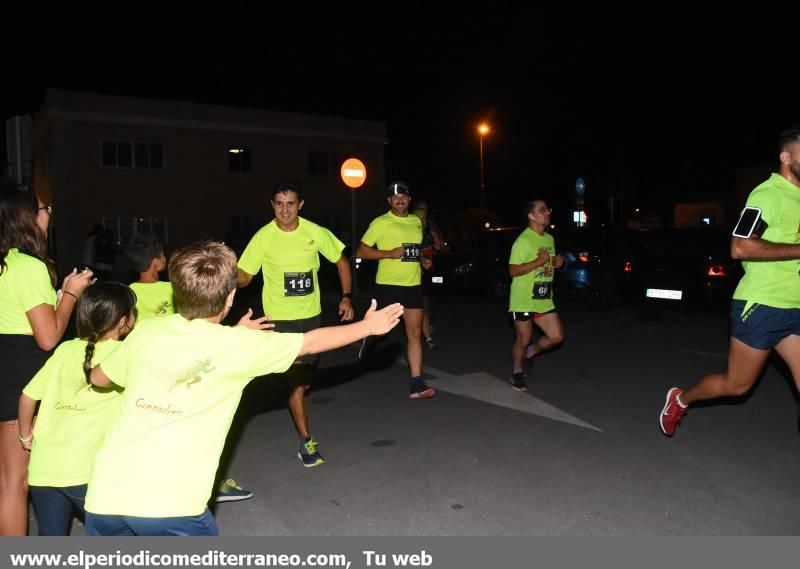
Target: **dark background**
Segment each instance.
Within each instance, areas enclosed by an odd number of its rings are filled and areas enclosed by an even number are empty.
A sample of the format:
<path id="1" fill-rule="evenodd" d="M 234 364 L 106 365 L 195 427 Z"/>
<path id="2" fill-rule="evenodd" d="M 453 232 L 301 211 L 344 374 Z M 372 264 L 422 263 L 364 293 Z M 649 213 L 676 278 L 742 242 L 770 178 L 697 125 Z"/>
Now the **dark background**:
<path id="1" fill-rule="evenodd" d="M 568 2 L 542 8 L 502 2 L 476 7 L 451 6 L 438 17 L 430 3 L 358 4 L 292 7 L 245 2 L 230 2 L 205 12 L 191 3 L 81 6 L 24 12 L 7 9 L 2 49 L 6 72 L 0 100 L 3 117 L 36 111 L 47 87 L 323 114 L 387 121 L 387 179 L 403 178 L 440 213 L 479 204 L 479 123 L 486 119 L 494 130 L 485 140 L 487 206 L 513 224 L 525 199 L 540 195 L 552 202 L 555 223 L 565 223 L 573 205 L 575 179 L 586 179 L 586 207 L 595 220 L 607 217 L 609 197 L 614 197 L 618 217 L 621 198 L 627 214 L 637 207 L 668 219 L 675 201 L 732 199 L 737 168 L 775 165 L 777 135 L 783 128 L 800 122 L 794 16 L 789 7 L 749 6 L 739 11 L 728 5 L 651 2 L 645 6 L 612 8 Z"/>

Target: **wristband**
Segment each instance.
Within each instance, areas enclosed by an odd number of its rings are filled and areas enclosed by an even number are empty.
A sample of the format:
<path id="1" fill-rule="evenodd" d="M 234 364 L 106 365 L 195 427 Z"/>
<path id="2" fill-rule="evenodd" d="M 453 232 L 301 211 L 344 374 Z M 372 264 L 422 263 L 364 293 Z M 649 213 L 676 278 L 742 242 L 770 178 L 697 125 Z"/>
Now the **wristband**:
<path id="1" fill-rule="evenodd" d="M 22 437 L 21 434 L 18 434 L 18 438 L 20 442 L 31 442 L 33 438 L 33 434 L 32 432 L 29 438 L 26 438 L 28 439 Z"/>
<path id="2" fill-rule="evenodd" d="M 74 294 L 66 290 L 62 290 L 63 295 L 64 294 L 67 294 L 71 296 L 77 300 L 78 299 L 77 295 Z"/>
<path id="3" fill-rule="evenodd" d="M 352 293 L 348 292 L 342 294 L 342 299 L 352 299 Z"/>

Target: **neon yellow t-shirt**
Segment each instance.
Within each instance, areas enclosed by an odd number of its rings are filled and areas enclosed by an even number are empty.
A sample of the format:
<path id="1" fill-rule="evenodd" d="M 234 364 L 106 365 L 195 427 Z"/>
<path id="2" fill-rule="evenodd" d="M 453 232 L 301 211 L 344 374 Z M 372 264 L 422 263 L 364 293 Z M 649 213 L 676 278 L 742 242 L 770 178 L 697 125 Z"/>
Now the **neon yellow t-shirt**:
<path id="1" fill-rule="evenodd" d="M 300 217 L 297 228 L 290 232 L 282 231 L 274 220 L 260 229 L 249 242 L 238 263 L 240 269 L 253 276 L 262 270 L 264 281 L 262 300 L 264 312 L 275 320 L 295 320 L 313 317 L 321 313 L 320 292 L 317 274 L 320 264 L 319 253 L 334 264 L 341 256 L 345 245 L 327 229 Z"/>
<path id="2" fill-rule="evenodd" d="M 418 216 L 412 214 L 405 217 L 398 217 L 390 211 L 385 214 L 374 219 L 361 239 L 363 243 L 369 246 L 376 246 L 380 250 L 389 250 L 402 246 L 406 249 L 402 259 L 382 259 L 378 261 L 378 270 L 376 276 L 376 284 L 400 286 L 416 286 L 421 284 L 421 275 L 420 260 L 422 237 L 422 222 Z"/>
<path id="3" fill-rule="evenodd" d="M 16 334 L 29 335 L 33 333 L 26 312 L 42 304 L 48 304 L 55 307 L 57 300 L 56 293 L 52 286 L 49 273 L 46 265 L 38 259 L 20 252 L 15 248 L 11 248 L 5 258 L 6 266 L 0 277 L 0 334 Z"/>
<path id="4" fill-rule="evenodd" d="M 190 321 L 177 314 L 151 319 L 137 326 L 121 345 L 101 363 L 101 369 L 115 383 L 125 388 L 117 414 L 95 459 L 86 500 L 86 510 L 93 513 L 147 517 L 195 516 L 203 512 L 210 496 L 221 452 L 243 389 L 254 377 L 286 371 L 297 356 L 303 343 L 303 334 L 275 333 L 223 326 L 200 319 Z"/>
<path id="5" fill-rule="evenodd" d="M 135 293 L 137 297 L 137 321 L 140 322 L 149 318 L 160 316 L 167 316 L 176 313 L 173 297 L 173 291 L 171 283 L 160 281 L 153 283 L 142 283 L 136 282 L 129 285 Z"/>
<path id="6" fill-rule="evenodd" d="M 553 271 L 552 262 L 548 261 L 545 265 L 538 267 L 527 274 L 512 278 L 509 306 L 509 312 L 528 312 L 545 313 L 555 309 L 552 297 Z M 512 246 L 509 263 L 514 265 L 527 263 L 533 261 L 538 255 L 540 249 L 547 249 L 551 257 L 555 255 L 554 238 L 547 232 L 540 235 L 530 228 L 526 228 L 515 241 Z"/>
<path id="7" fill-rule="evenodd" d="M 747 301 L 745 310 L 756 303 L 778 308 L 800 308 L 800 259 L 778 261 L 742 261 L 745 272 L 734 293 L 733 298 Z M 773 173 L 770 178 L 755 188 L 748 197 L 747 206 L 761 208 L 762 219 L 769 225 L 761 238 L 776 243 L 795 244 L 800 243 L 800 188 L 792 184 L 781 175 Z"/>
<path id="8" fill-rule="evenodd" d="M 97 389 L 87 385 L 82 367 L 85 358 L 86 340 L 74 339 L 61 344 L 40 370 L 22 391 L 32 399 L 41 401 L 35 426 L 33 443 L 28 472 L 29 485 L 59 487 L 74 486 L 88 483 L 91 467 L 97 450 L 102 442 L 110 422 L 115 418 L 121 393 L 121 389 Z M 96 344 L 92 364 L 96 365 L 104 360 L 120 343 L 111 339 Z"/>

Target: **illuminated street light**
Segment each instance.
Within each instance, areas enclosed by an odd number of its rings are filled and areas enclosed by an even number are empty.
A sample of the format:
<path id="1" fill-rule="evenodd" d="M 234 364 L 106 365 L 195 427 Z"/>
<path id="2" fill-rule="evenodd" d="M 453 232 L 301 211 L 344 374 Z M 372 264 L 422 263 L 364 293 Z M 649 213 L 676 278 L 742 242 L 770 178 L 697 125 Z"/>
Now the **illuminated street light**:
<path id="1" fill-rule="evenodd" d="M 484 165 L 484 157 L 483 144 L 484 138 L 490 131 L 490 127 L 485 123 L 481 123 L 478 127 L 478 131 L 480 139 L 480 206 L 482 210 L 485 209 L 485 188 Z"/>

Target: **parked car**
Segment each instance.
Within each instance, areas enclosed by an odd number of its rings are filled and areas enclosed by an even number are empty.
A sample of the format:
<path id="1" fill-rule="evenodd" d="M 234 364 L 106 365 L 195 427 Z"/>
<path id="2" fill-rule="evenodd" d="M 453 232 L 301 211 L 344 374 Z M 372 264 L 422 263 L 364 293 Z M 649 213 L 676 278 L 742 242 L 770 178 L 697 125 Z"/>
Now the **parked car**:
<path id="1" fill-rule="evenodd" d="M 555 272 L 555 290 L 557 295 L 576 297 L 585 300 L 591 309 L 605 309 L 620 303 L 630 301 L 633 297 L 636 286 L 638 272 L 637 261 L 641 243 L 639 231 L 622 228 L 570 228 L 554 231 L 554 235 L 557 252 L 565 257 L 566 264 L 564 268 Z"/>
<path id="2" fill-rule="evenodd" d="M 469 241 L 449 244 L 448 250 L 435 255 L 433 260 L 432 283 L 431 289 L 434 294 L 480 294 L 499 299 L 507 299 L 510 287 L 510 277 L 508 273 L 508 261 L 512 244 L 524 228 L 518 227 L 499 227 L 485 230 Z"/>
<path id="3" fill-rule="evenodd" d="M 715 227 L 698 227 L 681 229 L 666 229 L 649 231 L 644 235 L 642 253 L 638 261 L 640 280 L 637 301 L 640 313 L 645 318 L 659 318 L 665 310 L 678 309 L 683 311 L 716 309 L 727 310 L 733 292 L 742 274 L 741 264 L 730 257 L 730 234 L 727 229 Z"/>

